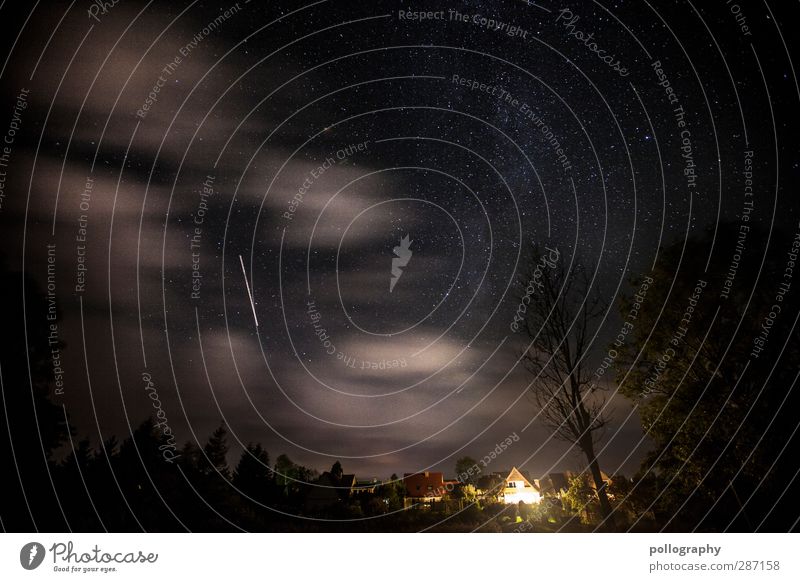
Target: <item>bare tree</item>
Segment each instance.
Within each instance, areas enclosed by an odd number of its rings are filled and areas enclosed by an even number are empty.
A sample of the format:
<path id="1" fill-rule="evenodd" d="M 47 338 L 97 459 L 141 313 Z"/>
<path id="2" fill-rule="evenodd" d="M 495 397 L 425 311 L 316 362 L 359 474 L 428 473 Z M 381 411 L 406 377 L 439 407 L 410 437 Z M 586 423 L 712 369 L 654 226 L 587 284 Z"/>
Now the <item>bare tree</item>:
<path id="1" fill-rule="evenodd" d="M 593 370 L 588 359 L 592 336 L 607 307 L 596 288 L 592 289 L 589 273 L 582 264 L 577 263 L 569 270 L 560 259 L 559 251 L 545 247 L 545 252 L 535 248 L 520 279 L 523 290 L 513 328 L 521 329 L 527 335 L 528 343 L 524 349 L 523 360 L 526 369 L 535 376 L 531 390 L 543 421 L 554 432 L 554 436 L 577 446 L 586 458 L 595 486 L 603 519 L 610 523 L 611 507 L 595 450 L 609 419 L 602 412 L 606 400 L 603 389 L 593 382 Z"/>

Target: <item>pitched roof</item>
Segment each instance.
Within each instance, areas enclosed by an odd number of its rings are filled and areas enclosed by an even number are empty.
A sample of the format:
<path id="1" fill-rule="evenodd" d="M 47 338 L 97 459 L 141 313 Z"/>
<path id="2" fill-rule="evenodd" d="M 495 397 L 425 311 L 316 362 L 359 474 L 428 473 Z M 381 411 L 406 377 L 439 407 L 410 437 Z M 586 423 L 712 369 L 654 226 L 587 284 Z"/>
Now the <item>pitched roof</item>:
<path id="1" fill-rule="evenodd" d="M 506 483 L 510 482 L 521 481 L 524 483 L 523 487 L 530 487 L 534 488 L 534 485 L 515 467 L 513 467 L 508 475 L 505 479 Z"/>
<path id="2" fill-rule="evenodd" d="M 335 489 L 349 493 L 349 490 L 355 486 L 355 474 L 344 474 L 339 478 L 327 471 L 324 471 L 317 480 L 317 484 L 318 484 L 326 488 Z"/>

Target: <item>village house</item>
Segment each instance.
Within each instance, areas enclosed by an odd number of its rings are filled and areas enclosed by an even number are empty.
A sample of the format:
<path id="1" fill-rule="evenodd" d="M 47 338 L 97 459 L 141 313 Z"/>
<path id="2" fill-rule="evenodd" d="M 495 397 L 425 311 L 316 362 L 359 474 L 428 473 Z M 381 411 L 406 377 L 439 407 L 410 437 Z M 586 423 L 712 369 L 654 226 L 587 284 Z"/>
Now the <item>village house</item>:
<path id="1" fill-rule="evenodd" d="M 418 504 L 425 506 L 435 502 L 440 502 L 446 492 L 445 483 L 442 472 L 434 472 L 426 471 L 419 473 L 405 473 L 403 479 L 406 492 L 404 507 L 409 507 L 413 505 Z"/>
<path id="2" fill-rule="evenodd" d="M 528 504 L 537 504 L 541 499 L 541 495 L 538 487 L 533 483 L 517 468 L 513 467 L 504 480 L 505 481 L 501 496 L 502 501 L 506 504 L 517 504 L 521 502 Z"/>

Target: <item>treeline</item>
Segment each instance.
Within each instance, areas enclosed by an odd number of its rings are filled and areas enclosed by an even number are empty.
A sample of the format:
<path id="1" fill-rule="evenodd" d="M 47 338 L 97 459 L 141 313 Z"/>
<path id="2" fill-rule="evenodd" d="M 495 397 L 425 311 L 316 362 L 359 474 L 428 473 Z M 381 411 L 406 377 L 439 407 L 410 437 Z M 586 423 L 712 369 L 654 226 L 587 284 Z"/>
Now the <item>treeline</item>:
<path id="1" fill-rule="evenodd" d="M 312 518 L 338 517 L 334 514 L 309 510 L 306 503 L 310 489 L 317 486 L 318 472 L 293 462 L 286 454 L 279 455 L 273 465 L 266 450 L 258 443 L 247 444 L 234 467 L 228 466 L 229 451 L 226 428 L 222 425 L 213 432 L 202 447 L 189 443 L 184 445 L 175 461 L 166 463 L 159 448 L 164 440 L 151 420 L 146 420 L 121 444 L 113 437 L 94 450 L 85 439 L 60 463 L 51 463 L 55 488 L 62 501 L 64 522 L 75 531 L 227 531 L 318 530 Z M 382 486 L 377 494 L 393 499 L 395 510 L 398 505 L 395 483 Z M 386 513 L 382 505 L 364 504 L 361 515 Z M 344 510 L 362 509 L 358 499 L 354 499 Z"/>

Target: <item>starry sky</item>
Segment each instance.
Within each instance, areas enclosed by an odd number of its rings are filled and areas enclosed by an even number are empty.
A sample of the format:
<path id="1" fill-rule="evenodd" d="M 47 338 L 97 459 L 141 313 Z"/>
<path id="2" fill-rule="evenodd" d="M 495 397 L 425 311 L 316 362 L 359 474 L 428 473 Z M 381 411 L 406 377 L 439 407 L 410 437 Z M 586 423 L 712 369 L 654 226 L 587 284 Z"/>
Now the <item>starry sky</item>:
<path id="1" fill-rule="evenodd" d="M 55 288 L 64 361 L 65 392 L 51 396 L 64 405 L 79 433 L 96 441 L 114 434 L 124 437 L 153 410 L 141 378 L 150 375 L 177 440 L 202 443 L 221 421 L 227 425 L 234 454 L 250 441 L 321 471 L 340 458 L 345 470 L 366 478 L 435 468 L 450 474 L 458 456 L 482 457 L 513 432 L 521 438 L 497 463 L 497 471 L 517 465 L 536 475 L 580 467 L 580 457 L 539 422 L 518 357 L 525 339 L 508 328 L 519 300 L 515 283 L 533 244 L 559 249 L 562 261 L 582 260 L 593 274 L 593 285 L 611 306 L 596 334 L 591 357 L 598 361 L 620 323 L 614 304 L 632 275 L 654 268 L 660 247 L 738 216 L 744 151 L 752 150 L 760 201 L 756 220 L 766 225 L 797 222 L 782 185 L 797 177 L 797 155 L 789 125 L 798 87 L 790 62 L 792 8 L 743 2 L 740 22 L 724 2 L 432 2 L 243 2 L 236 3 L 182 2 L 120 3 L 92 16 L 87 6 L 53 2 L 4 23 L 2 132 L 8 128 L 21 90 L 29 91 L 13 145 L 0 216 L 6 261 L 47 286 L 47 245 L 55 245 Z M 648 447 L 630 403 L 609 389 L 610 427 L 599 458 L 606 473 L 634 473 Z M 411 254 L 390 292 L 394 249 L 408 235 Z M 687 176 L 686 130 L 690 139 L 693 181 Z M 408 15 L 416 10 L 434 14 L 424 21 Z M 605 61 L 619 62 L 625 76 Z"/>

